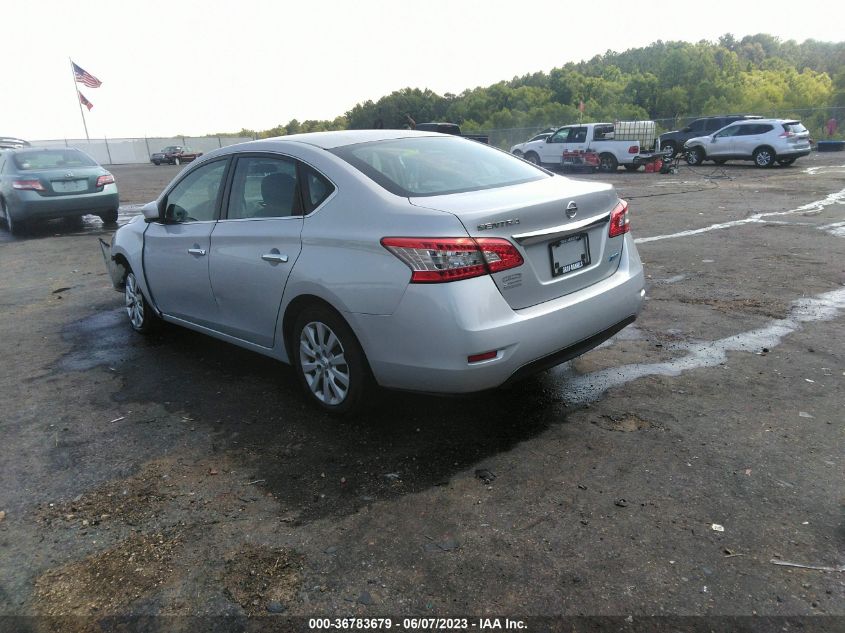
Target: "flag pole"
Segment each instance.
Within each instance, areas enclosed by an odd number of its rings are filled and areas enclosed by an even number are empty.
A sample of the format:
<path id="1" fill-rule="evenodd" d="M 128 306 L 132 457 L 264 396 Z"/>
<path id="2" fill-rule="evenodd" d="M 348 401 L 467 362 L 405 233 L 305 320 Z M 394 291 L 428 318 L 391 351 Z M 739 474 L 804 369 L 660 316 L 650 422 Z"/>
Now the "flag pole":
<path id="1" fill-rule="evenodd" d="M 70 69 L 71 69 L 74 88 L 76 93 L 76 99 L 78 103 L 86 136 L 86 140 L 90 143 L 90 139 L 81 101 L 79 97 L 79 92 L 78 88 L 76 84 L 76 76 L 73 67 L 73 62 L 69 56 Z"/>

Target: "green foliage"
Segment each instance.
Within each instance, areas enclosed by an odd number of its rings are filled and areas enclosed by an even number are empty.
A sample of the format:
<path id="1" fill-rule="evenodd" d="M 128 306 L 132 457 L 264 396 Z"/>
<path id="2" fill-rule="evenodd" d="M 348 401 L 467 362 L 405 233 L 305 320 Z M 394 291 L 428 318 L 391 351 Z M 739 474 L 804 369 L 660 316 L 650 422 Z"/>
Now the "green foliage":
<path id="1" fill-rule="evenodd" d="M 763 34 L 738 39 L 727 33 L 716 42 L 657 41 L 651 45 L 618 53 L 610 51 L 578 63 L 568 63 L 547 73 L 539 72 L 454 94 L 439 95 L 428 89 L 404 88 L 374 101 L 360 103 L 334 121 L 293 121 L 265 131 L 242 130 L 240 134 L 266 137 L 323 130 L 409 127 L 411 119 L 418 122 L 446 121 L 460 124 L 467 132 L 511 128 L 538 128 L 584 120 L 677 119 L 690 116 L 735 112 L 766 114 L 845 105 L 845 44 L 808 40 L 800 44 Z M 825 116 L 821 111 L 816 120 L 804 122 L 818 125 Z M 584 102 L 583 115 L 577 108 Z"/>

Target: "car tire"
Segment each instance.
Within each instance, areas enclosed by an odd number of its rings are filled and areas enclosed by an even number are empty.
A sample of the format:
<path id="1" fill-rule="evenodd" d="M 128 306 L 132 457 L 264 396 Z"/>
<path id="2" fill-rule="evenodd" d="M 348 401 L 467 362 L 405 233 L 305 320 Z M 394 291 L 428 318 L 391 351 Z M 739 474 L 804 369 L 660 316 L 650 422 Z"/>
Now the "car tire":
<path id="1" fill-rule="evenodd" d="M 99 215 L 104 224 L 108 224 L 112 225 L 117 223 L 118 215 L 118 209 L 113 209 Z"/>
<path id="2" fill-rule="evenodd" d="M 703 149 L 699 147 L 692 147 L 687 151 L 686 156 L 687 163 L 692 166 L 701 165 L 705 159 L 705 153 Z"/>
<path id="3" fill-rule="evenodd" d="M 624 165 L 625 169 L 630 172 L 635 172 L 639 170 L 640 166 L 641 165 L 637 165 L 631 164 L 629 165 Z"/>
<path id="4" fill-rule="evenodd" d="M 181 159 L 178 157 L 177 157 L 173 159 L 173 164 L 177 166 L 179 166 L 181 163 Z"/>
<path id="5" fill-rule="evenodd" d="M 670 141 L 665 142 L 667 143 L 662 143 L 660 147 L 662 152 L 666 157 L 670 159 L 674 157 L 677 152 L 677 147 L 675 143 Z"/>
<path id="6" fill-rule="evenodd" d="M 794 158 L 782 158 L 784 159 L 779 159 L 777 160 L 778 164 L 784 167 L 786 167 L 794 163 L 796 159 Z"/>
<path id="7" fill-rule="evenodd" d="M 515 150 L 513 153 L 514 156 L 522 158 L 521 157 L 523 156 L 523 152 L 519 150 Z"/>
<path id="8" fill-rule="evenodd" d="M 158 317 L 144 296 L 143 293 L 133 272 L 130 269 L 124 281 L 124 292 L 125 308 L 131 327 L 136 331 L 142 334 L 146 334 L 152 331 L 159 325 L 160 321 Z"/>
<path id="9" fill-rule="evenodd" d="M 0 197 L 0 214 L 2 214 L 4 218 L 8 232 L 12 235 L 16 236 L 20 235 L 23 230 L 25 225 L 22 221 L 15 221 L 12 216 L 11 212 L 6 205 L 5 201 Z"/>
<path id="10" fill-rule="evenodd" d="M 336 414 L 347 414 L 360 409 L 365 401 L 365 395 L 372 389 L 373 381 L 365 355 L 357 339 L 348 324 L 333 310 L 323 305 L 312 305 L 303 309 L 296 317 L 290 340 L 292 363 L 301 384 L 310 401 L 329 413 Z"/>
<path id="11" fill-rule="evenodd" d="M 760 168 L 768 168 L 773 166 L 776 160 L 776 154 L 770 147 L 765 146 L 756 149 L 752 155 L 755 165 Z"/>
<path id="12" fill-rule="evenodd" d="M 153 162 L 155 166 L 159 166 L 161 165 L 161 161 L 155 160 L 157 161 L 153 161 Z"/>
<path id="13" fill-rule="evenodd" d="M 532 151 L 528 151 L 524 156 L 525 160 L 539 166 L 541 163 L 538 154 Z"/>
<path id="14" fill-rule="evenodd" d="M 613 173 L 617 171 L 618 167 L 618 161 L 615 156 L 609 153 L 604 153 L 599 155 L 600 164 L 599 167 L 599 171 L 607 173 Z"/>

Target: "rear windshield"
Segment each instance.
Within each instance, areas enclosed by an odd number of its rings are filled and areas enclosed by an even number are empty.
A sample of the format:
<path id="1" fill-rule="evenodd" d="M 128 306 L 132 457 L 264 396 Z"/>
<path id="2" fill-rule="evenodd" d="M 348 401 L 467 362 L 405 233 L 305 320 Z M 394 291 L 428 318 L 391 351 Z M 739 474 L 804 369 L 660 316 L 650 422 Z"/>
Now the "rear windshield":
<path id="1" fill-rule="evenodd" d="M 85 154 L 75 150 L 39 150 L 15 153 L 14 160 L 17 168 L 21 170 L 37 170 L 59 168 L 73 168 L 97 166 L 96 162 Z"/>
<path id="2" fill-rule="evenodd" d="M 792 132 L 796 134 L 807 132 L 807 128 L 800 122 L 789 122 L 783 124 L 784 130 L 788 132 Z"/>
<path id="3" fill-rule="evenodd" d="M 355 167 L 391 193 L 405 197 L 440 195 L 502 187 L 550 177 L 546 172 L 509 154 L 475 141 L 453 137 L 417 137 L 349 145 L 331 150 L 335 154 Z"/>

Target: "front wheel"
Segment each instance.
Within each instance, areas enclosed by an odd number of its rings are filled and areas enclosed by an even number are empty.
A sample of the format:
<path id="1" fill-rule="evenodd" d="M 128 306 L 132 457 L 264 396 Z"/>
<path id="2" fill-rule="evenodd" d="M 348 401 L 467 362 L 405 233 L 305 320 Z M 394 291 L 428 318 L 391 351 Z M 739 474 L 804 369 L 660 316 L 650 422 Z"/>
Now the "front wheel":
<path id="1" fill-rule="evenodd" d="M 313 306 L 305 309 L 297 316 L 291 341 L 293 349 L 293 364 L 301 384 L 312 402 L 330 413 L 339 414 L 349 413 L 361 407 L 366 392 L 370 390 L 372 378 L 364 353 L 351 329 L 345 321 L 331 309 L 321 306 Z"/>
<path id="2" fill-rule="evenodd" d="M 158 160 L 153 161 L 153 162 L 155 166 L 160 166 L 162 161 Z"/>
<path id="3" fill-rule="evenodd" d="M 705 154 L 703 150 L 699 147 L 693 147 L 687 151 L 686 159 L 688 164 L 692 166 L 696 166 L 702 164 L 705 158 Z"/>
<path id="4" fill-rule="evenodd" d="M 538 155 L 534 152 L 529 152 L 525 155 L 524 159 L 532 163 L 539 166 L 540 164 L 540 160 Z"/>
<path id="5" fill-rule="evenodd" d="M 778 164 L 785 167 L 790 165 L 794 163 L 796 159 L 794 158 L 785 158 L 783 159 L 779 159 L 777 160 Z"/>
<path id="6" fill-rule="evenodd" d="M 523 152 L 519 150 L 515 150 L 513 153 L 514 156 L 522 158 L 521 157 L 523 156 Z"/>
<path id="7" fill-rule="evenodd" d="M 763 147 L 754 151 L 753 155 L 753 159 L 757 167 L 764 168 L 771 167 L 775 161 L 775 153 L 771 148 Z"/>
<path id="8" fill-rule="evenodd" d="M 154 329 L 158 323 L 159 319 L 146 300 L 135 276 L 130 270 L 125 280 L 124 292 L 125 298 L 125 309 L 131 325 L 134 330 L 143 334 L 147 333 Z"/>
<path id="9" fill-rule="evenodd" d="M 608 153 L 604 153 L 599 156 L 600 162 L 599 167 L 599 171 L 612 173 L 617 171 L 618 166 L 618 162 L 615 156 Z"/>
<path id="10" fill-rule="evenodd" d="M 181 160 L 179 157 L 175 157 L 177 158 L 174 158 L 173 163 L 174 165 L 178 166 L 181 164 Z"/>
<path id="11" fill-rule="evenodd" d="M 677 146 L 672 142 L 667 142 L 661 145 L 661 152 L 669 159 L 673 158 L 677 152 Z"/>

